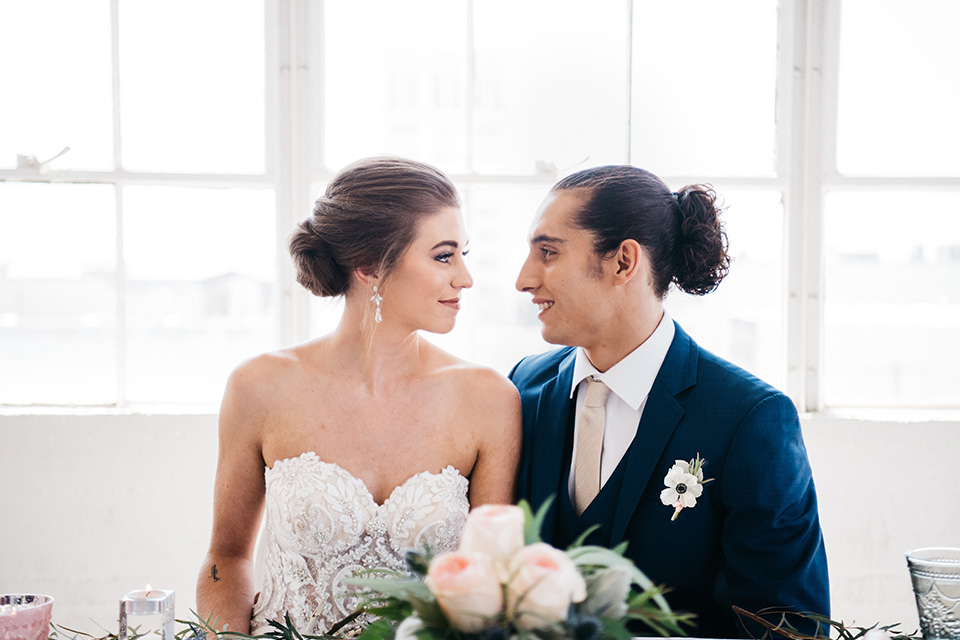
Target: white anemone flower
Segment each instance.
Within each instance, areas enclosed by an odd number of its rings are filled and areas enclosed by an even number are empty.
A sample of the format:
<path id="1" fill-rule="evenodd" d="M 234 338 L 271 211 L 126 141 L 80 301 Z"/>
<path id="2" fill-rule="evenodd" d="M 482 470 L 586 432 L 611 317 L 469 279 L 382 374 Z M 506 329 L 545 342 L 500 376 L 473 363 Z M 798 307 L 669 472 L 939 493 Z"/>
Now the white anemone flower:
<path id="1" fill-rule="evenodd" d="M 671 520 L 675 520 L 682 509 L 695 507 L 698 498 L 702 495 L 704 483 L 710 480 L 704 481 L 702 468 L 703 462 L 698 456 L 694 461 L 688 462 L 678 459 L 665 476 L 664 483 L 666 487 L 660 494 L 661 501 L 664 505 L 674 507 L 675 511 Z"/>

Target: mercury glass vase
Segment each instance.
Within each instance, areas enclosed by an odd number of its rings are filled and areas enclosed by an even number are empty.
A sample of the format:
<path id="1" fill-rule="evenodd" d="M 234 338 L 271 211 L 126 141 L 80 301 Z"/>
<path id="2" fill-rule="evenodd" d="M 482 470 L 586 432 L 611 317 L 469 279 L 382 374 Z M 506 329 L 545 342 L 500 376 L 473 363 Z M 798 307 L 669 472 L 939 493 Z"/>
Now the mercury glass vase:
<path id="1" fill-rule="evenodd" d="M 960 640 L 960 548 L 920 548 L 908 552 L 906 556 L 916 598 L 921 629 L 925 640 Z"/>

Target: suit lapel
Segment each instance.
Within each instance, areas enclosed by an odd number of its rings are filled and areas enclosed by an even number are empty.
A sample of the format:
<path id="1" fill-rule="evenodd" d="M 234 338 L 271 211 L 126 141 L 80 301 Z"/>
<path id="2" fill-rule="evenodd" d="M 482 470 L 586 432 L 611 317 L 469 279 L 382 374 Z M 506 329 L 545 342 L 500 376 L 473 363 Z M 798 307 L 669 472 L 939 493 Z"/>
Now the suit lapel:
<path id="1" fill-rule="evenodd" d="M 635 512 L 640 499 L 647 487 L 657 463 L 685 412 L 676 399 L 677 394 L 695 384 L 696 378 L 697 354 L 696 346 L 679 325 L 675 325 L 675 337 L 648 396 L 633 444 L 628 450 L 624 480 L 611 529 L 611 545 L 615 545 L 622 541 L 628 525 Z"/>
<path id="2" fill-rule="evenodd" d="M 536 428 L 533 435 L 533 467 L 531 490 L 532 507 L 536 509 L 546 500 L 557 493 L 564 464 L 564 450 L 571 403 L 570 397 L 571 379 L 576 350 L 572 350 L 559 366 L 557 376 L 545 383 L 539 396 L 535 421 Z M 556 499 L 548 514 L 543 527 L 544 531 L 552 531 L 556 510 Z"/>

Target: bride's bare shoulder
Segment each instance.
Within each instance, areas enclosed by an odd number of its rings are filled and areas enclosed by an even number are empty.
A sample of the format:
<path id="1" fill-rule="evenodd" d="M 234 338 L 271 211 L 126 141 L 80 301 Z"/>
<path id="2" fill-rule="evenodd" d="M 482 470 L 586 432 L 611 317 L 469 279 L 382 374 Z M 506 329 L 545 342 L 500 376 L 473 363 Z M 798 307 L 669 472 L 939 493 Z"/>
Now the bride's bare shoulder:
<path id="1" fill-rule="evenodd" d="M 227 393 L 259 403 L 267 403 L 281 399 L 289 393 L 294 392 L 306 381 L 317 362 L 322 360 L 325 344 L 321 339 L 258 354 L 243 361 L 232 370 L 227 383 Z"/>
<path id="2" fill-rule="evenodd" d="M 459 427 L 473 434 L 474 440 L 486 459 L 498 459 L 497 468 L 512 469 L 518 455 L 521 429 L 521 407 L 519 393 L 511 381 L 492 368 L 460 359 L 454 359 L 440 372 L 450 403 L 449 408 L 456 416 Z"/>
<path id="3" fill-rule="evenodd" d="M 515 386 L 502 374 L 492 368 L 473 362 L 467 361 L 447 353 L 443 352 L 443 365 L 438 368 L 438 374 L 447 382 L 453 385 L 460 397 L 473 401 L 486 402 L 499 399 L 506 401 L 518 396 Z"/>

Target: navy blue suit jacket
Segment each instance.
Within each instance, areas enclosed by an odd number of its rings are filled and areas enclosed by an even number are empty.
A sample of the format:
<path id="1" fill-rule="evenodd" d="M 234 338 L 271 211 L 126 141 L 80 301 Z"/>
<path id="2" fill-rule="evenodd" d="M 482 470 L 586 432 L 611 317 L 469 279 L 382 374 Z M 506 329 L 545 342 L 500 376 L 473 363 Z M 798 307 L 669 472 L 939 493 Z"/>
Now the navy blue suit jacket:
<path id="1" fill-rule="evenodd" d="M 650 392 L 633 445 L 621 461 L 626 473 L 615 511 L 604 515 L 602 536 L 611 546 L 627 540 L 627 554 L 650 579 L 671 589 L 666 597 L 674 609 L 697 614 L 697 626 L 690 634 L 701 637 L 746 637 L 757 630 L 748 624 L 746 630 L 732 610 L 732 604 L 753 612 L 772 607 L 829 614 L 829 593 L 826 557 L 818 516 L 815 488 L 795 406 L 785 395 L 745 371 L 703 350 L 676 324 L 676 334 Z M 570 398 L 575 350 L 568 347 L 523 359 L 509 375 L 521 394 L 523 417 L 523 453 L 518 482 L 518 497 L 528 500 L 535 510 L 567 484 L 560 477 L 568 466 L 563 458 L 573 404 Z M 706 461 L 704 476 L 715 480 L 707 484 L 695 507 L 683 510 L 672 522 L 673 508 L 660 503 L 666 474 L 676 460 L 689 461 L 698 454 Z M 555 500 L 543 526 L 542 537 L 550 543 L 557 512 Z"/>

